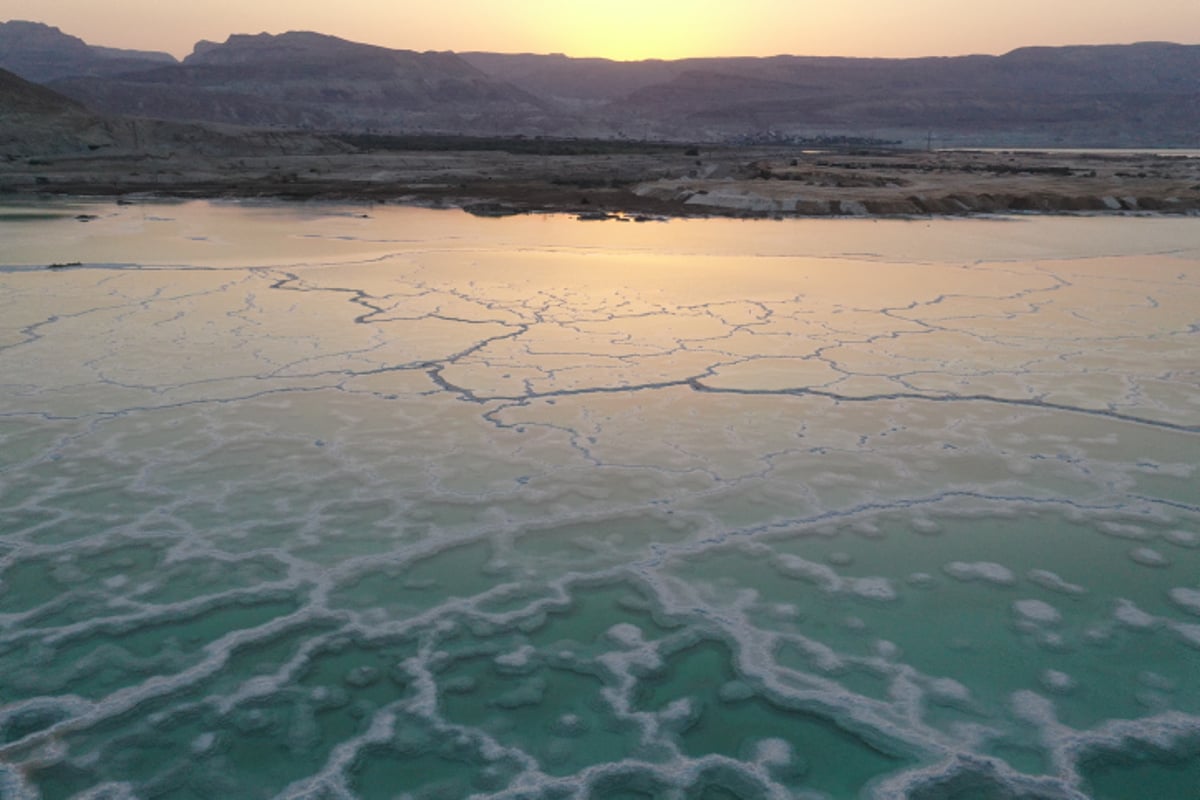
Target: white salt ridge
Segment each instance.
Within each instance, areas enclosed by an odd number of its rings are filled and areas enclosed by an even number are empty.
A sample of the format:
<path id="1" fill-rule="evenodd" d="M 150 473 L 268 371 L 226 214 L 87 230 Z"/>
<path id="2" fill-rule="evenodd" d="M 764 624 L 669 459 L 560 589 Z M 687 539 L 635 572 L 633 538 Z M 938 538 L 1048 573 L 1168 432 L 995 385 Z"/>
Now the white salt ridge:
<path id="1" fill-rule="evenodd" d="M 971 699 L 971 692 L 965 685 L 954 679 L 944 677 L 930 680 L 928 684 L 928 689 L 931 699 L 940 703 L 962 705 L 969 703 Z"/>
<path id="2" fill-rule="evenodd" d="M 1182 623 L 1176 623 L 1171 626 L 1185 643 L 1196 648 L 1200 648 L 1200 624 Z"/>
<path id="3" fill-rule="evenodd" d="M 885 640 L 877 640 L 874 647 L 876 653 L 879 657 L 889 661 L 894 661 L 899 659 L 902 655 L 902 650 L 896 643 Z"/>
<path id="4" fill-rule="evenodd" d="M 917 533 L 928 535 L 936 534 L 942 532 L 942 526 L 937 522 L 927 517 L 914 517 L 908 522 Z"/>
<path id="5" fill-rule="evenodd" d="M 927 573 L 912 573 L 906 580 L 907 584 L 914 588 L 926 590 L 935 588 L 937 584 L 937 580 L 931 575 Z"/>
<path id="6" fill-rule="evenodd" d="M 1167 541 L 1180 547 L 1191 549 L 1200 548 L 1200 534 L 1192 531 L 1178 530 L 1174 530 L 1165 534 L 1164 537 Z"/>
<path id="7" fill-rule="evenodd" d="M 1068 595 L 1082 595 L 1087 593 L 1087 588 L 1068 582 L 1055 573 L 1047 570 L 1034 569 L 1027 573 L 1028 580 L 1048 590 Z"/>
<path id="8" fill-rule="evenodd" d="M 1102 532 L 1112 537 L 1119 538 L 1137 540 L 1147 540 L 1153 537 L 1144 526 L 1128 523 L 1121 523 L 1113 521 L 1101 521 L 1096 523 L 1096 527 Z"/>
<path id="9" fill-rule="evenodd" d="M 1071 676 L 1063 672 L 1055 670 L 1044 670 L 1040 676 L 1039 681 L 1046 690 L 1058 694 L 1066 694 L 1071 692 L 1075 689 L 1077 684 Z"/>
<path id="10" fill-rule="evenodd" d="M 1021 619 L 1041 625 L 1056 625 L 1062 621 L 1062 614 L 1051 605 L 1043 601 L 1032 599 L 1015 601 L 1012 606 L 1014 611 Z"/>
<path id="11" fill-rule="evenodd" d="M 666 722 L 692 720 L 697 716 L 698 710 L 691 698 L 684 697 L 674 700 L 658 713 L 660 719 Z"/>
<path id="12" fill-rule="evenodd" d="M 899 597 L 891 581 L 882 577 L 844 578 L 830 566 L 811 561 L 789 554 L 780 554 L 775 557 L 772 562 L 777 570 L 786 576 L 803 580 L 817 585 L 825 591 L 832 593 L 848 593 L 863 599 L 879 602 L 893 602 Z"/>
<path id="13" fill-rule="evenodd" d="M 1117 599 L 1113 615 L 1117 621 L 1131 628 L 1138 629 L 1149 629 L 1159 624 L 1158 618 L 1140 609 L 1132 602 L 1126 599 Z"/>
<path id="14" fill-rule="evenodd" d="M 818 585 L 831 591 L 835 591 L 842 583 L 841 576 L 829 566 L 810 561 L 791 554 L 782 554 L 775 557 L 774 564 L 780 572 L 790 577 L 802 579 Z"/>
<path id="15" fill-rule="evenodd" d="M 977 562 L 973 563 L 959 562 L 953 562 L 943 566 L 943 571 L 951 577 L 964 582 L 980 581 L 1003 587 L 1014 586 L 1017 582 L 1014 573 L 1008 568 L 994 562 Z"/>
<path id="16" fill-rule="evenodd" d="M 1129 552 L 1129 558 L 1136 563 L 1145 566 L 1155 568 L 1164 568 L 1170 566 L 1170 561 L 1161 553 L 1151 548 L 1137 548 Z"/>
<path id="17" fill-rule="evenodd" d="M 1172 602 L 1189 613 L 1200 616 L 1200 590 L 1183 587 L 1178 587 L 1170 590 L 1168 594 Z"/>
<path id="18" fill-rule="evenodd" d="M 623 647 L 629 649 L 640 648 L 644 643 L 644 635 L 642 630 L 636 626 L 628 623 L 621 623 L 614 626 L 607 631 L 606 636 L 611 640 Z"/>
<path id="19" fill-rule="evenodd" d="M 889 602 L 897 599 L 898 595 L 892 584 L 888 579 L 880 577 L 868 577 L 848 579 L 848 588 L 851 593 L 861 598 L 881 602 Z"/>
<path id="20" fill-rule="evenodd" d="M 198 756 L 206 754 L 212 749 L 216 742 L 216 734 L 212 732 L 206 732 L 196 737 L 192 742 L 190 746 L 191 753 Z"/>
<path id="21" fill-rule="evenodd" d="M 497 666 L 513 670 L 522 670 L 530 666 L 536 653 L 536 649 L 529 645 L 525 645 L 512 652 L 498 656 L 493 660 Z"/>
<path id="22" fill-rule="evenodd" d="M 766 738 L 759 741 L 756 745 L 753 761 L 761 765 L 777 767 L 786 765 L 792 762 L 794 758 L 793 750 L 791 744 L 785 740 L 777 738 Z"/>
<path id="23" fill-rule="evenodd" d="M 718 692 L 718 695 L 721 700 L 728 703 L 735 703 L 744 701 L 752 698 L 755 694 L 753 687 L 742 681 L 736 680 L 723 683 Z"/>

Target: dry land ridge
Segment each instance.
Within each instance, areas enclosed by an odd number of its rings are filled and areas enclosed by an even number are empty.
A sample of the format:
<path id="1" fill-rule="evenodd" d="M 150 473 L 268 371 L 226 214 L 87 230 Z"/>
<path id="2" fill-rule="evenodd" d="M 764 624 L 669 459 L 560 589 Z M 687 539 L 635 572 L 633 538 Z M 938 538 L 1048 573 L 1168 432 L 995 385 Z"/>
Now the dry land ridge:
<path id="1" fill-rule="evenodd" d="M 390 202 L 462 208 L 483 215 L 546 212 L 576 213 L 588 218 L 647 216 L 725 216 L 729 217 L 962 215 L 984 213 L 1200 213 L 1200 158 L 1167 152 L 931 151 L 863 149 L 834 152 L 782 147 L 709 147 L 621 142 L 560 142 L 427 139 L 275 155 L 202 154 L 57 156 L 0 161 L 0 193 L 11 196 L 64 195 L 133 197 L 232 198 Z"/>

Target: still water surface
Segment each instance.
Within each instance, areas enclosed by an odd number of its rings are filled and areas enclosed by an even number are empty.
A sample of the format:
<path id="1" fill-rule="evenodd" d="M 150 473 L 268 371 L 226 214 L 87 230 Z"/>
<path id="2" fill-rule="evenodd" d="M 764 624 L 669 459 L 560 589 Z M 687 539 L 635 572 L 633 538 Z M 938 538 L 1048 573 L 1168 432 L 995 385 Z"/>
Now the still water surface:
<path id="1" fill-rule="evenodd" d="M 688 798 L 1197 798 L 1200 781 L 1200 219 L 1062 218 L 912 221 L 585 223 L 560 216 L 483 220 L 452 211 L 188 203 L 0 208 L 0 798 Z"/>

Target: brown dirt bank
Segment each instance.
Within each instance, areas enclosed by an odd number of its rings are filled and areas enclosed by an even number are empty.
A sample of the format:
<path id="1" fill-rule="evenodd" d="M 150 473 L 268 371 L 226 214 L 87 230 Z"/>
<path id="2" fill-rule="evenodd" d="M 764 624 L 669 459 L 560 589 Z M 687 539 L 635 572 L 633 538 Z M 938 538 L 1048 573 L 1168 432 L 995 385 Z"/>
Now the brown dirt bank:
<path id="1" fill-rule="evenodd" d="M 244 157 L 195 155 L 49 158 L 0 161 L 0 193 L 117 196 L 140 194 L 173 197 L 223 197 L 392 202 L 461 207 L 482 214 L 549 212 L 683 216 L 901 216 L 1020 212 L 1062 213 L 1097 212 L 1200 213 L 1200 159 L 1171 155 L 1103 153 L 861 151 L 841 153 L 740 148 L 706 149 L 626 146 L 564 154 L 504 150 L 409 150 Z"/>

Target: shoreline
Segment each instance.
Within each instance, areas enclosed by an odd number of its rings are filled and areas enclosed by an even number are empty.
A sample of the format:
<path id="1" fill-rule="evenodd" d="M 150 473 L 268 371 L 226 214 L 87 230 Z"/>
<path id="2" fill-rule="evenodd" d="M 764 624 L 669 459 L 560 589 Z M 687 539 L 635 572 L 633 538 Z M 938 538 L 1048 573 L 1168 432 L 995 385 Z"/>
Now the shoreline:
<path id="1" fill-rule="evenodd" d="M 404 204 L 438 208 L 458 208 L 480 216 L 550 213 L 575 214 L 584 219 L 636 218 L 795 218 L 818 217 L 911 218 L 1000 214 L 1113 214 L 1200 215 L 1200 158 L 1135 152 L 989 150 L 925 151 L 867 150 L 816 152 L 784 148 L 673 148 L 652 145 L 613 152 L 554 155 L 498 150 L 407 150 L 242 157 L 185 155 L 34 158 L 0 163 L 0 199 L 66 196 L 120 199 L 246 199 Z"/>

